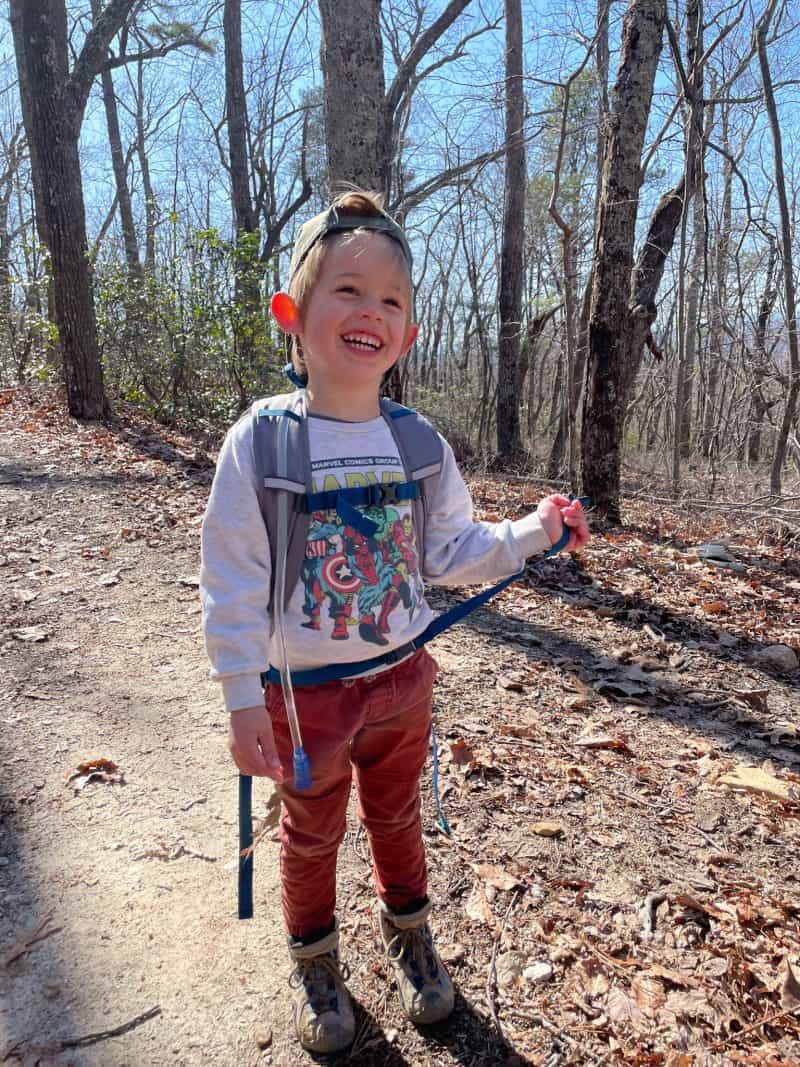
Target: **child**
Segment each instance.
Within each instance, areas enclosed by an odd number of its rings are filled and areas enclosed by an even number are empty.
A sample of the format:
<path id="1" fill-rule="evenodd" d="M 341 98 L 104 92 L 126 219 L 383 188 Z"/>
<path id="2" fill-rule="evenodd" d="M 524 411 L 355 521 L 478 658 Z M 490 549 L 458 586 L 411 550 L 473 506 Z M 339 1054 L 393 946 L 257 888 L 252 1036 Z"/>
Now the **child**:
<path id="1" fill-rule="evenodd" d="M 295 703 L 314 782 L 308 791 L 293 788 L 292 745 L 281 687 L 268 681 L 262 693 L 260 672 L 280 659 L 268 604 L 275 556 L 260 508 L 253 440 L 253 414 L 262 410 L 263 400 L 234 426 L 223 444 L 203 527 L 201 583 L 207 650 L 230 713 L 230 751 L 242 774 L 271 777 L 282 796 L 281 855 L 282 904 L 292 960 L 297 1037 L 308 1051 L 327 1054 L 348 1047 L 355 1034 L 345 966 L 339 961 L 334 878 L 353 771 L 358 788 L 359 814 L 368 831 L 380 910 L 380 930 L 406 1015 L 418 1024 L 446 1019 L 453 1007 L 453 987 L 431 938 L 418 782 L 428 750 L 435 662 L 426 650 L 407 648 L 433 617 L 424 597 L 424 581 L 460 586 L 514 574 L 529 556 L 547 551 L 567 526 L 571 534 L 565 551 L 581 549 L 590 535 L 579 503 L 551 495 L 527 518 L 495 524 L 473 522 L 471 501 L 450 449 L 419 416 L 378 402 L 383 375 L 413 346 L 411 253 L 402 230 L 382 209 L 379 196 L 350 191 L 301 228 L 292 259 L 288 294 L 277 294 L 271 306 L 280 326 L 293 337 L 293 369 L 306 388 L 293 398 L 306 421 L 312 492 L 407 481 L 392 418 L 404 414 L 417 439 L 433 438 L 441 456 L 440 471 L 422 510 L 397 490 L 367 509 L 368 525 L 329 499 L 310 515 L 300 578 L 287 594 L 283 632 L 292 673 L 339 663 L 353 675 L 313 686 L 295 682 Z M 379 660 L 364 674 L 358 664 Z"/>

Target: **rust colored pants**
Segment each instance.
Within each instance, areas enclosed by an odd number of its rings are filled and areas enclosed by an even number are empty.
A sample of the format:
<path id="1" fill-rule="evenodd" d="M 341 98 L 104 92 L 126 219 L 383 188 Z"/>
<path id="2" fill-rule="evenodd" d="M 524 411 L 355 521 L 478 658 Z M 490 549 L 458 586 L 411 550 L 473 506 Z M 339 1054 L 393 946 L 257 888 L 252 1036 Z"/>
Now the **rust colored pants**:
<path id="1" fill-rule="evenodd" d="M 313 788 L 299 793 L 288 783 L 280 788 L 283 809 L 280 829 L 282 898 L 283 912 L 288 934 L 295 939 L 328 927 L 333 919 L 336 900 L 336 866 L 338 849 L 345 832 L 347 807 L 354 769 L 358 793 L 358 814 L 368 832 L 377 894 L 392 910 L 399 910 L 426 896 L 427 876 L 421 829 L 419 777 L 428 753 L 433 685 L 437 669 L 435 661 L 423 648 L 398 666 L 362 680 L 353 679 L 294 689 L 304 749 L 310 760 Z M 264 694 L 287 783 L 292 780 L 292 745 L 280 685 L 270 684 Z"/>

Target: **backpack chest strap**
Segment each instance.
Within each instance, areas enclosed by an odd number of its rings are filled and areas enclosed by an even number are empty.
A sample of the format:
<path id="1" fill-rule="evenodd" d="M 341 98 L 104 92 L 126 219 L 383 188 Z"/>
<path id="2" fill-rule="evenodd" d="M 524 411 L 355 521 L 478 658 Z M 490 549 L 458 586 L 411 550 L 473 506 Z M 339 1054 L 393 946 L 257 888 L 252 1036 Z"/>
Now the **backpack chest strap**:
<path id="1" fill-rule="evenodd" d="M 301 500 L 301 509 L 309 514 L 318 511 L 335 511 L 346 525 L 350 526 L 366 537 L 372 537 L 377 533 L 379 526 L 356 509 L 360 507 L 384 507 L 416 500 L 419 495 L 419 486 L 416 480 L 406 482 L 371 483 L 365 486 L 356 486 L 340 489 L 304 494 Z"/>

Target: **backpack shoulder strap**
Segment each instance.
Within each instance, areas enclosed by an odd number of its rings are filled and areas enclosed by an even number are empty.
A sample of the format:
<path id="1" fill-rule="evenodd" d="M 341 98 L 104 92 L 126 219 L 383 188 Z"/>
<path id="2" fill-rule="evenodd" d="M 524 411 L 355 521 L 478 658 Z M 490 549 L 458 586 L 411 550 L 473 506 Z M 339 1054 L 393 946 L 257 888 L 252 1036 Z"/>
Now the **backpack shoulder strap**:
<path id="1" fill-rule="evenodd" d="M 441 437 L 428 420 L 412 409 L 383 397 L 381 401 L 381 413 L 388 424 L 398 448 L 408 479 L 419 484 L 419 493 L 413 504 L 414 524 L 418 555 L 424 570 L 424 547 L 426 514 L 438 488 L 442 468 L 444 451 Z"/>
<path id="2" fill-rule="evenodd" d="M 277 519 L 276 493 L 282 490 L 290 494 L 288 545 L 286 568 L 286 603 L 300 577 L 309 518 L 301 508 L 310 477 L 310 466 L 304 392 L 299 390 L 293 393 L 280 395 L 255 402 L 251 410 L 254 460 L 257 479 L 259 504 L 268 534 L 273 577 L 276 571 Z M 271 612 L 274 594 L 274 579 L 268 597 Z"/>

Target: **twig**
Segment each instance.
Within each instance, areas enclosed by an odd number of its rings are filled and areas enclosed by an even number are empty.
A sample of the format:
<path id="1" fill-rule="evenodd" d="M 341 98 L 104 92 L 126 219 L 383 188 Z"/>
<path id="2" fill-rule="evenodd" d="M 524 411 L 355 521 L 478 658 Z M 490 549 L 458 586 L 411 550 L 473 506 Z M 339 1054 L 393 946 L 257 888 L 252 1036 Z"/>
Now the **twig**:
<path id="1" fill-rule="evenodd" d="M 556 1043 L 563 1043 L 572 1048 L 575 1048 L 575 1042 L 562 1030 L 553 1023 L 545 1016 L 539 1013 L 527 1012 L 521 1010 L 517 1008 L 510 1009 L 514 1015 L 531 1023 L 539 1026 L 555 1037 Z"/>
<path id="2" fill-rule="evenodd" d="M 31 950 L 34 945 L 59 932 L 63 928 L 50 926 L 54 914 L 49 913 L 39 924 L 28 933 L 23 935 L 6 957 L 2 961 L 2 967 L 5 968 Z"/>
<path id="3" fill-rule="evenodd" d="M 522 894 L 521 890 L 516 890 L 507 908 L 500 928 L 494 940 L 487 978 L 486 987 L 486 997 L 488 1009 L 500 1037 L 504 1040 L 503 1030 L 497 1012 L 494 999 L 494 993 L 496 989 L 496 961 L 498 948 L 511 914 Z"/>
<path id="4" fill-rule="evenodd" d="M 87 1047 L 105 1040 L 123 1035 L 161 1014 L 161 1009 L 158 1005 L 123 1024 L 110 1030 L 105 1030 L 74 1038 L 59 1039 L 54 1044 L 64 1050 L 71 1048 L 78 1048 Z"/>
<path id="5" fill-rule="evenodd" d="M 745 1035 L 782 1017 L 795 1014 L 800 1010 L 800 1004 L 795 1007 L 781 1011 L 765 1017 L 753 1024 L 736 1033 L 733 1037 L 715 1042 L 707 1046 L 707 1051 L 715 1050 L 736 1043 Z"/>

